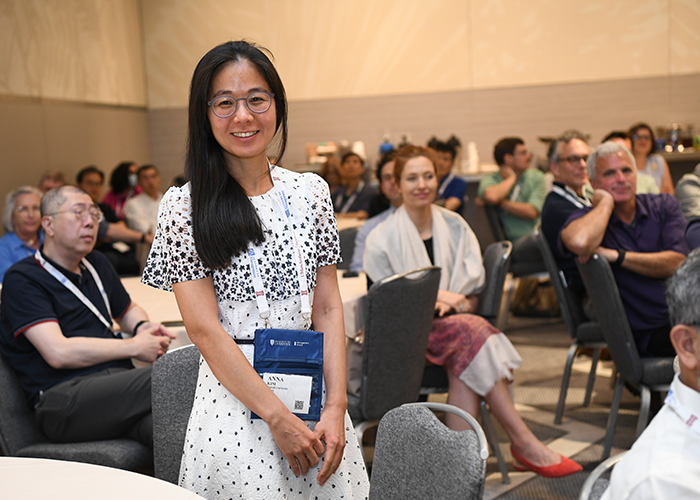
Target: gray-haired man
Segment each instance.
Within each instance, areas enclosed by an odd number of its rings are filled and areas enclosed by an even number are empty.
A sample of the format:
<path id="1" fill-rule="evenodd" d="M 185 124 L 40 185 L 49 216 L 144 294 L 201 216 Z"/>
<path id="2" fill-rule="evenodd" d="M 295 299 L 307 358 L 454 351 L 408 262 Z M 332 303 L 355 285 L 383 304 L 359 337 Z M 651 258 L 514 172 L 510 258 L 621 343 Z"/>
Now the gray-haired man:
<path id="1" fill-rule="evenodd" d="M 627 148 L 617 143 L 607 142 L 596 148 L 588 159 L 587 167 L 594 193 L 591 201 L 592 207 L 584 207 L 573 213 L 566 222 L 560 235 L 560 249 L 563 253 L 568 250 L 584 261 L 595 252 L 611 263 L 622 301 L 641 356 L 673 356 L 673 350 L 668 338 L 670 327 L 665 296 L 665 281 L 684 260 L 689 250 L 685 238 L 686 223 L 677 200 L 668 194 L 654 195 L 648 194 L 636 195 L 636 168 L 634 158 Z"/>
<path id="2" fill-rule="evenodd" d="M 672 327 L 670 338 L 679 360 L 680 373 L 675 376 L 665 404 L 628 453 L 616 466 L 611 477 L 610 485 L 603 496 L 604 500 L 647 499 L 690 499 L 700 498 L 700 340 L 698 329 L 700 325 L 700 250 L 694 250 L 677 270 L 669 281 L 666 293 Z"/>

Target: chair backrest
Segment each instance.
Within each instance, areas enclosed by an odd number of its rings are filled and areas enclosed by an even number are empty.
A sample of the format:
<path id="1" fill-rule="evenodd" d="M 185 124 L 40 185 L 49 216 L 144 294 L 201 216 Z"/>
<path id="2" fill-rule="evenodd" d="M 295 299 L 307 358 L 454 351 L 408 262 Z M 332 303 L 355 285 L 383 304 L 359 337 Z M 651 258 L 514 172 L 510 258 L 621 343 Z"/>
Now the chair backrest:
<path id="1" fill-rule="evenodd" d="M 26 396 L 18 381 L 15 373 L 4 356 L 0 353 L 0 450 L 4 456 L 16 456 L 17 451 L 27 446 L 48 441 L 46 437 L 35 425 L 34 414 L 28 406 Z"/>
<path id="2" fill-rule="evenodd" d="M 478 314 L 482 316 L 494 324 L 498 321 L 501 305 L 505 281 L 509 268 L 512 249 L 512 243 L 506 240 L 493 243 L 487 247 L 483 256 L 483 260 L 486 277 L 486 285 L 479 296 L 479 309 Z"/>
<path id="3" fill-rule="evenodd" d="M 476 420 L 465 412 L 451 405 L 425 404 L 407 404 L 389 411 L 381 420 L 377 432 L 370 490 L 370 500 L 403 500 L 407 498 L 482 499 L 488 451 L 484 434 Z M 473 430 L 453 431 L 439 421 L 429 408 L 433 408 L 457 414 L 468 420 Z"/>
<path id="4" fill-rule="evenodd" d="M 603 494 L 609 483 L 609 479 L 601 478 L 605 474 L 609 476 L 611 470 L 624 456 L 628 452 L 625 451 L 608 458 L 597 466 L 588 476 L 583 485 L 579 495 L 579 500 L 597 500 L 602 497 Z"/>
<path id="5" fill-rule="evenodd" d="M 460 212 L 462 216 L 467 222 L 476 235 L 479 242 L 482 254 L 489 245 L 497 241 L 494 235 L 485 209 L 481 204 L 477 205 L 476 201 L 478 197 L 478 182 L 468 181 L 464 196 L 462 208 Z"/>
<path id="6" fill-rule="evenodd" d="M 639 355 L 613 273 L 608 262 L 594 253 L 585 265 L 576 260 L 577 264 L 587 290 L 596 315 L 599 326 L 607 344 L 618 371 L 625 380 L 631 383 L 638 383 L 643 374 L 643 368 Z"/>
<path id="7" fill-rule="evenodd" d="M 184 447 L 186 430 L 193 404 L 199 370 L 200 352 L 196 346 L 188 345 L 169 352 L 154 363 L 152 374 L 152 404 L 154 452 L 154 467 L 155 477 L 178 485 L 181 458 Z"/>
<path id="8" fill-rule="evenodd" d="M 575 299 L 572 293 L 569 289 L 567 281 L 563 273 L 557 264 L 546 237 L 540 228 L 537 228 L 535 232 L 537 240 L 543 259 L 546 269 L 550 276 L 550 280 L 553 286 L 569 333 L 572 338 L 576 338 L 576 330 L 581 323 L 585 321 L 582 305 L 579 300 Z"/>
<path id="9" fill-rule="evenodd" d="M 352 262 L 354 253 L 355 241 L 358 231 L 358 227 L 351 227 L 340 230 L 339 232 L 341 255 L 343 262 L 337 265 L 337 268 L 343 270 L 347 270 Z"/>
<path id="10" fill-rule="evenodd" d="M 495 238 L 498 241 L 507 240 L 506 234 L 499 216 L 497 207 L 489 206 L 485 207 L 488 219 Z"/>
<path id="11" fill-rule="evenodd" d="M 417 401 L 422 379 L 429 333 L 431 329 L 440 277 L 440 268 L 433 266 L 388 277 L 372 285 L 368 293 L 368 307 L 363 348 L 362 383 L 360 398 L 360 409 L 365 420 L 378 420 L 389 410 L 405 403 Z"/>

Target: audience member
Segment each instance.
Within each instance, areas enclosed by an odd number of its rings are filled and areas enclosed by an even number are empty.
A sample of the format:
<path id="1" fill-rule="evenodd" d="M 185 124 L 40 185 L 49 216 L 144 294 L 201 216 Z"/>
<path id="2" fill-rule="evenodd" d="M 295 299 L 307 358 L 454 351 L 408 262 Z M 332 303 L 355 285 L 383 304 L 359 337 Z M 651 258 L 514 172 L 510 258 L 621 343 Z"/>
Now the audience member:
<path id="1" fill-rule="evenodd" d="M 561 231 L 571 214 L 577 210 L 591 205 L 584 188 L 588 184 L 589 180 L 586 163 L 589 157 L 589 151 L 584 135 L 575 130 L 569 130 L 565 132 L 550 145 L 549 152 L 550 170 L 554 176 L 552 191 L 548 194 L 542 210 L 541 229 L 548 242 L 559 269 L 563 271 L 570 289 L 582 298 L 585 288 L 574 259 L 570 256 L 566 256 L 560 252 L 557 242 Z"/>
<path id="2" fill-rule="evenodd" d="M 638 171 L 651 176 L 657 184 L 661 193 L 665 193 L 674 194 L 674 188 L 673 183 L 668 165 L 665 159 L 660 155 L 655 153 L 656 147 L 654 134 L 650 126 L 644 123 L 638 123 L 630 128 L 630 134 L 632 141 L 632 152 L 635 158 Z"/>
<path id="3" fill-rule="evenodd" d="M 48 190 L 56 188 L 67 184 L 65 177 L 63 173 L 59 171 L 53 171 L 49 170 L 42 174 L 37 187 L 43 193 L 47 192 Z"/>
<path id="4" fill-rule="evenodd" d="M 336 189 L 332 194 L 334 209 L 337 218 L 342 217 L 353 217 L 361 219 L 366 219 L 369 214 L 370 204 L 375 194 L 375 190 L 365 183 L 362 179 L 364 172 L 364 166 L 362 158 L 356 153 L 352 152 L 346 152 L 341 159 L 341 173 L 344 183 L 344 185 Z"/>
<path id="5" fill-rule="evenodd" d="M 700 217 L 700 163 L 698 163 L 692 172 L 683 175 L 676 186 L 675 197 L 679 200 L 684 217 L 689 221 L 696 218 Z"/>
<path id="6" fill-rule="evenodd" d="M 87 166 L 80 170 L 76 176 L 76 185 L 88 194 L 99 207 L 103 214 L 103 218 L 109 222 L 115 222 L 119 221 L 111 206 L 105 203 L 101 203 L 104 180 L 104 173 L 95 166 Z"/>
<path id="7" fill-rule="evenodd" d="M 508 137 L 499 140 L 494 149 L 494 157 L 499 167 L 499 171 L 484 176 L 479 183 L 479 196 L 488 205 L 498 207 L 498 213 L 507 238 L 514 243 L 524 236 L 533 231 L 540 219 L 540 215 L 546 195 L 546 187 L 544 174 L 539 170 L 530 167 L 531 156 L 523 140 L 516 137 Z"/>
<path id="8" fill-rule="evenodd" d="M 394 158 L 397 152 L 392 150 L 391 152 L 385 155 L 380 159 L 377 170 L 377 177 L 380 182 L 379 188 L 390 204 L 388 208 L 384 211 L 367 220 L 359 230 L 356 236 L 353 257 L 349 270 L 358 273 L 363 270 L 363 258 L 366 240 L 371 231 L 378 225 L 395 212 L 402 202 L 401 194 L 395 181 L 394 174 Z"/>
<path id="9" fill-rule="evenodd" d="M 560 250 L 564 251 L 564 246 L 585 262 L 594 252 L 610 262 L 640 356 L 673 356 L 673 350 L 669 338 L 670 329 L 664 282 L 684 260 L 689 250 L 684 237 L 686 225 L 678 201 L 669 194 L 651 195 L 636 195 L 636 171 L 634 158 L 624 146 L 610 141 L 596 147 L 587 163 L 588 173 L 595 191 L 592 200 L 592 207 L 584 207 L 573 213 L 566 222 L 560 236 Z M 596 290 L 588 290 L 589 294 Z"/>
<path id="10" fill-rule="evenodd" d="M 340 171 L 340 160 L 337 155 L 331 154 L 326 157 L 326 162 L 321 166 L 320 176 L 327 182 L 331 193 L 343 185 L 343 180 Z"/>
<path id="11" fill-rule="evenodd" d="M 439 186 L 435 203 L 448 209 L 456 212 L 460 211 L 462 207 L 467 185 L 465 181 L 455 176 L 452 171 L 458 150 L 461 145 L 460 141 L 453 135 L 446 141 L 442 141 L 434 137 L 428 142 L 428 146 L 437 152 L 436 164 Z"/>
<path id="12" fill-rule="evenodd" d="M 99 224 L 96 244 L 94 250 L 98 251 L 105 255 L 120 276 L 140 274 L 140 266 L 133 243 L 146 242 L 150 245 L 153 239 L 153 235 L 136 231 L 128 228 L 124 222 L 118 219 L 110 206 L 99 202 L 102 192 L 102 188 L 104 181 L 104 173 L 94 166 L 89 166 L 80 170 L 76 176 L 77 186 L 85 191 L 99 207 L 103 214 L 102 219 Z"/>
<path id="13" fill-rule="evenodd" d="M 150 234 L 154 234 L 157 224 L 158 210 L 163 194 L 160 190 L 161 179 L 158 169 L 153 165 L 145 165 L 140 167 L 137 174 L 138 178 L 138 185 L 141 189 L 142 193 L 131 198 L 125 203 L 125 214 L 126 222 L 128 227 L 142 233 Z"/>
<path id="14" fill-rule="evenodd" d="M 112 172 L 110 179 L 110 185 L 111 189 L 103 198 L 102 203 L 109 205 L 119 220 L 124 220 L 125 216 L 124 211 L 125 204 L 128 199 L 141 193 L 141 189 L 137 184 L 138 177 L 137 176 L 138 167 L 134 162 L 127 161 L 119 164 Z"/>
<path id="15" fill-rule="evenodd" d="M 476 310 L 479 292 L 485 281 L 485 273 L 477 238 L 462 217 L 446 209 L 433 204 L 438 185 L 435 163 L 430 149 L 409 145 L 398 150 L 393 172 L 404 203 L 368 236 L 364 265 L 369 281 L 378 281 L 394 274 L 434 265 L 442 269 L 433 323 L 428 342 L 427 360 L 447 369 L 449 384 L 448 402 L 463 409 L 478 418 L 480 395 L 488 402 L 493 413 L 506 430 L 512 443 L 511 448 L 518 470 L 529 470 L 548 477 L 561 477 L 580 471 L 582 466 L 548 449 L 528 428 L 518 414 L 510 397 L 506 380 L 512 380 L 512 370 L 520 366 L 522 360 L 506 336 L 481 317 L 470 313 Z M 462 419 L 448 414 L 445 421 L 451 429 L 462 430 L 468 425 Z"/>
<path id="16" fill-rule="evenodd" d="M 38 427 L 54 442 L 80 442 L 128 436 L 152 447 L 151 397 L 150 368 L 135 370 L 129 358 L 152 362 L 166 351 L 173 337 L 162 325 L 149 322 L 144 310 L 132 302 L 113 269 L 103 256 L 92 251 L 101 213 L 88 194 L 76 187 L 65 186 L 45 193 L 41 203 L 42 224 L 45 234 L 44 246 L 33 256 L 23 259 L 8 270 L 4 280 L 0 310 L 0 349 L 14 370 L 27 396 L 29 407 L 34 408 Z M 134 334 L 130 339 L 121 339 L 110 329 L 114 319 L 124 331 Z"/>
<path id="17" fill-rule="evenodd" d="M 637 173 L 637 194 L 660 194 L 660 188 L 656 181 L 652 176 L 638 170 Z M 615 130 L 609 133 L 601 142 L 602 143 L 610 141 L 619 143 L 625 146 L 630 151 L 632 151 L 632 140 L 627 132 Z"/>
<path id="18" fill-rule="evenodd" d="M 40 229 L 41 225 L 40 204 L 42 193 L 36 188 L 28 186 L 23 186 L 7 194 L 3 214 L 3 225 L 6 233 L 0 240 L 0 282 L 2 282 L 5 273 L 11 265 L 28 256 L 32 256 L 43 242 L 43 233 Z"/>
<path id="19" fill-rule="evenodd" d="M 700 250 L 695 250 L 679 267 L 669 281 L 666 293 L 672 327 L 670 334 L 670 339 L 677 354 L 681 372 L 675 376 L 663 407 L 613 470 L 609 486 L 602 498 L 606 500 L 646 500 L 671 500 L 700 498 L 700 338 L 698 329 L 700 320 Z"/>

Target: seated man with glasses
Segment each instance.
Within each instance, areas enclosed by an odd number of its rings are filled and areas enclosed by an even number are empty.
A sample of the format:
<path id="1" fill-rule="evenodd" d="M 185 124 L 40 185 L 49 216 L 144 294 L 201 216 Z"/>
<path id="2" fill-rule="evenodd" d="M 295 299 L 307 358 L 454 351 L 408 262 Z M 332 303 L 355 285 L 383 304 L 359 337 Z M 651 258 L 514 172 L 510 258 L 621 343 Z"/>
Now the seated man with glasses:
<path id="1" fill-rule="evenodd" d="M 559 250 L 557 241 L 562 228 L 572 213 L 581 208 L 591 206 L 585 188 L 590 188 L 586 162 L 589 156 L 589 150 L 586 142 L 587 138 L 580 132 L 575 130 L 569 130 L 565 132 L 550 145 L 549 155 L 550 170 L 554 176 L 554 181 L 552 189 L 545 200 L 542 212 L 541 230 L 548 242 L 558 267 L 563 272 L 571 291 L 582 296 L 585 291 L 584 285 L 573 258 L 564 256 Z"/>
<path id="2" fill-rule="evenodd" d="M 5 274 L 0 305 L 0 350 L 16 373 L 27 396 L 29 406 L 34 408 L 38 426 L 50 440 L 57 442 L 77 442 L 108 439 L 125 436 L 152 447 L 151 392 L 151 368 L 135 369 L 130 358 L 153 362 L 166 351 L 173 336 L 162 325 L 149 322 L 145 311 L 131 301 L 113 268 L 103 255 L 93 250 L 102 214 L 88 194 L 75 186 L 65 186 L 46 192 L 41 201 L 41 222 L 44 232 L 44 243 L 35 254 L 16 263 Z M 134 335 L 126 340 L 111 330 L 114 319 L 123 331 Z"/>

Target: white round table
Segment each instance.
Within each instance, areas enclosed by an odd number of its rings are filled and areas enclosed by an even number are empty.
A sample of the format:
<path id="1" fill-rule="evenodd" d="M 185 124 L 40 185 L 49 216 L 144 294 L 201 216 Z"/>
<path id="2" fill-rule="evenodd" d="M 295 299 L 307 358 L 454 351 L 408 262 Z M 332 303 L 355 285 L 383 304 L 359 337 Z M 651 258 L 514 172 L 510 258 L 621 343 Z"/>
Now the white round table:
<path id="1" fill-rule="evenodd" d="M 124 500 L 157 499 L 180 500 L 202 500 L 196 494 L 172 484 L 149 476 L 123 470 L 83 463 L 43 459 L 29 458 L 0 457 L 0 497 L 4 500 Z"/>

